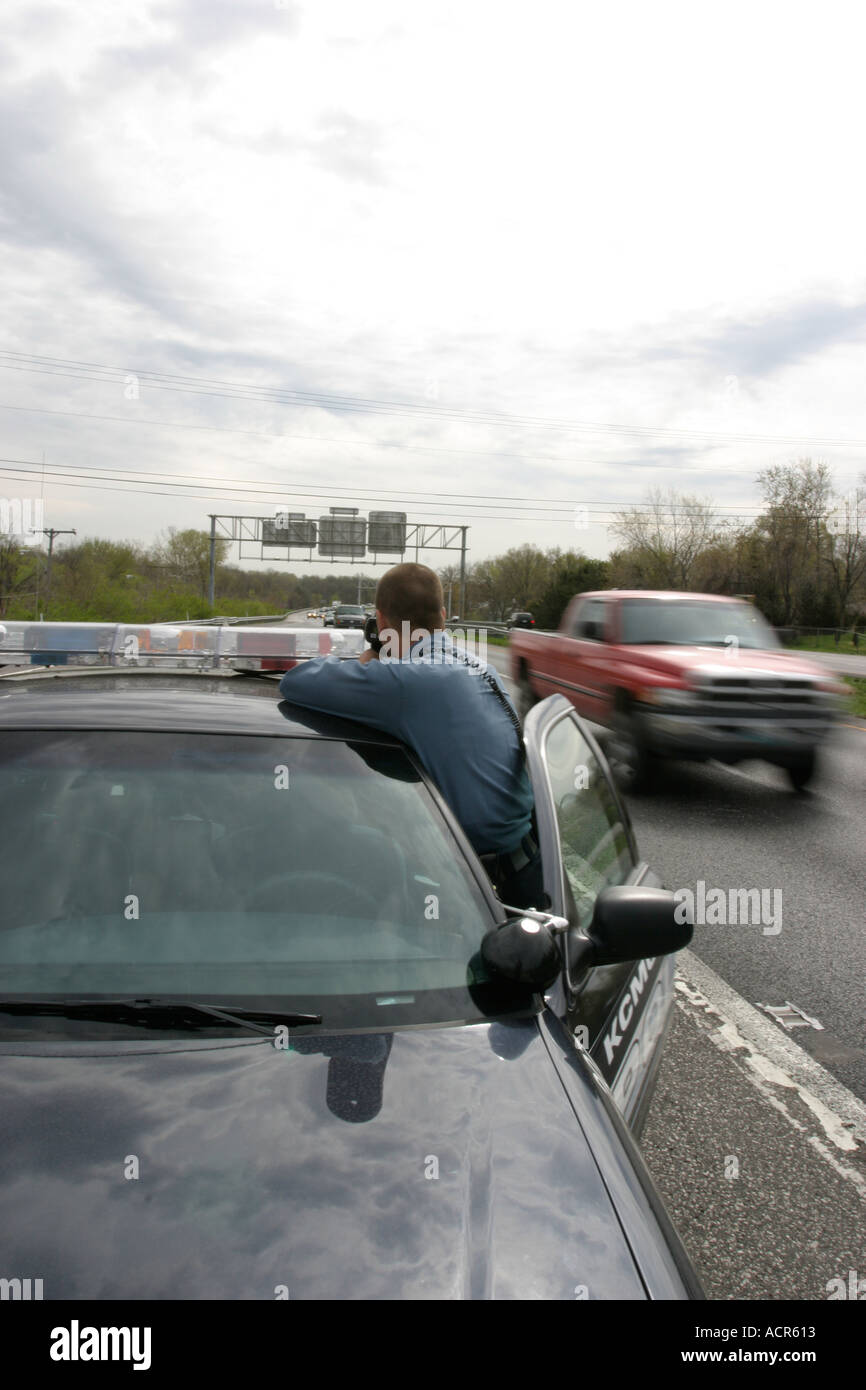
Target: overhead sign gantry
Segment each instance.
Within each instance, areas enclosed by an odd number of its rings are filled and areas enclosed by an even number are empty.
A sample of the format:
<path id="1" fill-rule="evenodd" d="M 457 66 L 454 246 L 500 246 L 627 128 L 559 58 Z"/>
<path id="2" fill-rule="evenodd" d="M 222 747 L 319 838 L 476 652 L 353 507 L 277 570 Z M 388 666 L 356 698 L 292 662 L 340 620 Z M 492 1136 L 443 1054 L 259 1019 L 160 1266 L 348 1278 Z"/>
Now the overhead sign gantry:
<path id="1" fill-rule="evenodd" d="M 405 512 L 372 510 L 367 517 L 360 516 L 358 508 L 332 507 L 316 520 L 301 512 L 282 510 L 272 517 L 211 514 L 208 601 L 213 606 L 215 597 L 216 541 L 218 537 L 239 545 L 238 558 L 312 563 L 315 559 L 342 560 L 351 563 L 384 563 L 412 551 L 417 562 L 422 551 L 438 549 L 460 551 L 460 606 L 465 611 L 465 577 L 468 525 L 444 523 L 410 523 Z"/>

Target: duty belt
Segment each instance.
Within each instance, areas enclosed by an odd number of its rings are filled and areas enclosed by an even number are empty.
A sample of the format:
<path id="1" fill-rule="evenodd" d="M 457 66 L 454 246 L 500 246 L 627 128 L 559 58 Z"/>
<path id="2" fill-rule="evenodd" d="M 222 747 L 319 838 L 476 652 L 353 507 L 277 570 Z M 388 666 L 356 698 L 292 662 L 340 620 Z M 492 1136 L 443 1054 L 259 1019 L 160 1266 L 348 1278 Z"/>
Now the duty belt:
<path id="1" fill-rule="evenodd" d="M 518 872 L 528 864 L 534 858 L 538 851 L 538 845 L 531 834 L 527 834 L 516 849 L 507 853 L 492 853 L 479 856 L 483 863 L 492 867 L 507 868 L 514 872 Z"/>

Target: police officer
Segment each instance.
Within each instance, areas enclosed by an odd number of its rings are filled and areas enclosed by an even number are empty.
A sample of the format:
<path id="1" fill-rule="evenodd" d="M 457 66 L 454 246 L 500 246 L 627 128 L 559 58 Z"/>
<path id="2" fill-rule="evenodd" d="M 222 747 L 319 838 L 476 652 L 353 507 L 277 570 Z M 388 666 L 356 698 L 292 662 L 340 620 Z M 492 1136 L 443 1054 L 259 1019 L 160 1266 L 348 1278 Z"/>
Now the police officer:
<path id="1" fill-rule="evenodd" d="M 437 575 L 425 565 L 406 563 L 395 566 L 382 577 L 377 587 L 376 604 L 381 650 L 367 649 L 357 661 L 342 661 L 332 655 L 307 661 L 286 672 L 279 685 L 285 700 L 328 714 L 345 716 L 397 736 L 413 749 L 449 804 L 490 875 L 502 902 L 517 907 L 545 907 L 540 856 L 533 825 L 533 795 L 525 764 L 517 716 L 495 672 L 463 656 L 444 629 L 443 591 Z"/>

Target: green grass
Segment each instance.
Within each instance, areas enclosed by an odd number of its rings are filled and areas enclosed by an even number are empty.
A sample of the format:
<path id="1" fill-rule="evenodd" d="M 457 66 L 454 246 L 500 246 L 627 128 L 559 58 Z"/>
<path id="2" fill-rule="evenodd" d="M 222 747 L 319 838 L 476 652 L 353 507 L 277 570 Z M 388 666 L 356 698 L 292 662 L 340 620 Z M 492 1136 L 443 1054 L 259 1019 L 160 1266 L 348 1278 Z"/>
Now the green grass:
<path id="1" fill-rule="evenodd" d="M 859 717 L 866 718 L 866 679 L 851 677 L 846 677 L 845 682 L 851 688 L 852 698 L 849 709 L 851 713 Z"/>
<path id="2" fill-rule="evenodd" d="M 799 638 L 793 641 L 784 644 L 793 649 L 866 655 L 866 633 L 859 634 L 859 648 L 853 644 L 851 631 L 840 636 L 838 647 L 832 634 L 811 635 Z"/>
<path id="3" fill-rule="evenodd" d="M 53 600 L 45 616 L 50 621 L 143 624 L 182 621 L 188 616 L 192 620 L 216 616 L 235 617 L 271 616 L 279 611 L 279 607 L 251 598 L 218 598 L 214 608 L 194 592 L 186 590 L 157 589 L 145 596 L 116 587 L 102 590 L 89 601 L 75 602 L 65 599 Z M 12 603 L 6 616 L 11 620 L 38 621 L 38 614 L 29 606 Z"/>

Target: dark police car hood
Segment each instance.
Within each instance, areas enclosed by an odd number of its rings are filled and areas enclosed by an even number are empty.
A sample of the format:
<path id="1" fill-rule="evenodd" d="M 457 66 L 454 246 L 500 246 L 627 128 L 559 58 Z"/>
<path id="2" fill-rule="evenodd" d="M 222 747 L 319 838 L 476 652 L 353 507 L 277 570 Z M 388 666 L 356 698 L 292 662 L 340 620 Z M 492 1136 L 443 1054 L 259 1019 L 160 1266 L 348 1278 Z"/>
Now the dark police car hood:
<path id="1" fill-rule="evenodd" d="M 593 1156 L 536 1020 L 355 1035 L 294 1035 L 291 1051 L 252 1038 L 94 1043 L 53 1042 L 4 1044 L 0 1078 L 0 1241 L 3 1278 L 42 1279 L 44 1299 L 170 1299 L 644 1298 L 646 1291 Z"/>

